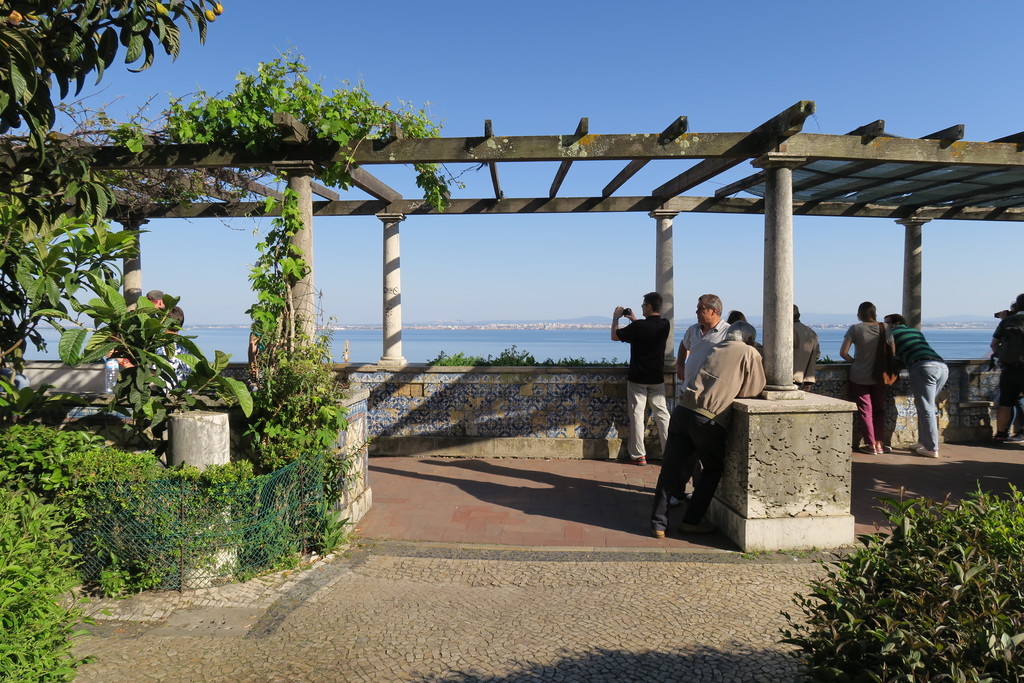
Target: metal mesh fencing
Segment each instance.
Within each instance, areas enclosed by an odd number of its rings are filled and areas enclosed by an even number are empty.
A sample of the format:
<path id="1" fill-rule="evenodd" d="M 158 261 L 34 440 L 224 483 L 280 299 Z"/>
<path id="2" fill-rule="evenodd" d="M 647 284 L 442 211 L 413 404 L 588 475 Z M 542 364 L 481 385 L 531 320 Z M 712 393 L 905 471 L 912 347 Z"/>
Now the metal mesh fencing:
<path id="1" fill-rule="evenodd" d="M 278 565 L 285 558 L 306 550 L 323 528 L 322 457 L 306 456 L 270 474 L 239 482 L 214 484 L 176 479 L 136 482 L 104 482 L 97 485 L 89 502 L 89 520 L 79 527 L 72 538 L 76 553 L 81 556 L 80 574 L 84 582 L 109 586 L 116 581 L 128 582 L 136 589 L 186 589 L 207 587 L 247 578 Z"/>

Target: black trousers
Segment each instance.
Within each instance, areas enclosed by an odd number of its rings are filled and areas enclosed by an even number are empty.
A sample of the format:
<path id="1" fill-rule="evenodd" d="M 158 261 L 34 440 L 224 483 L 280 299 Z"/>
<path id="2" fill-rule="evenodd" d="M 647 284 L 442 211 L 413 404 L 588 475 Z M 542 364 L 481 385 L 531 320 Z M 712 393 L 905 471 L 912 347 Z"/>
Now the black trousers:
<path id="1" fill-rule="evenodd" d="M 694 491 L 683 518 L 684 523 L 696 524 L 702 520 L 714 496 L 722 475 L 726 448 L 726 429 L 699 414 L 681 406 L 677 406 L 672 413 L 662 466 L 656 486 L 652 516 L 652 529 L 666 530 L 668 523 L 668 498 L 675 493 L 680 479 L 688 467 L 692 473 L 693 462 L 699 462 L 704 470 L 696 481 Z"/>

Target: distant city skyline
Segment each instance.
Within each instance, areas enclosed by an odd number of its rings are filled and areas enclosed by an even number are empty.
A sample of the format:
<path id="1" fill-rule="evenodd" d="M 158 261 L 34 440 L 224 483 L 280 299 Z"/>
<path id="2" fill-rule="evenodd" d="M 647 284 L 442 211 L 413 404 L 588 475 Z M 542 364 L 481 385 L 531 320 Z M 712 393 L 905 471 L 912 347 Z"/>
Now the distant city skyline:
<path id="1" fill-rule="evenodd" d="M 885 21 L 851 21 L 850 5 L 794 0 L 782 11 L 771 3 L 686 3 L 681 12 L 665 3 L 641 0 L 625 6 L 605 0 L 482 4 L 459 0 L 427 6 L 407 0 L 389 2 L 387 31 L 367 30 L 356 9 L 344 3 L 317 3 L 314 11 L 282 11 L 279 2 L 227 3 L 201 47 L 194 33 L 183 33 L 179 60 L 158 59 L 152 69 L 134 75 L 120 65 L 109 68 L 100 84 L 83 90 L 93 104 L 112 101 L 111 113 L 134 111 L 156 93 L 150 113 L 163 109 L 168 95 L 230 91 L 238 74 L 291 49 L 304 54 L 312 76 L 330 89 L 361 81 L 375 99 L 424 106 L 446 136 L 480 135 L 489 118 L 497 135 L 571 135 L 581 117 L 588 117 L 591 133 L 658 133 L 679 116 L 688 116 L 690 132 L 748 131 L 800 100 L 815 100 L 817 113 L 804 124 L 804 132 L 842 134 L 880 118 L 891 134 L 915 138 L 963 122 L 967 140 L 986 141 L 1017 133 L 1023 93 L 1005 84 L 1019 81 L 1018 28 L 1024 18 L 1024 3 L 999 0 L 966 6 L 949 0 L 857 3 L 856 15 L 885 17 Z M 409 217 L 401 224 L 403 320 L 549 318 L 610 314 L 615 305 L 638 307 L 642 294 L 655 288 L 655 222 L 645 214 Z M 247 278 L 266 219 L 153 219 L 142 237 L 143 289 L 157 288 L 180 297 L 188 323 L 245 323 L 244 311 L 254 302 Z M 874 301 L 880 312 L 901 310 L 904 228 L 887 219 L 796 216 L 794 222 L 794 298 L 803 311 L 854 311 L 862 300 Z M 1024 232 L 1014 223 L 934 220 L 923 227 L 923 317 L 988 316 L 1024 289 L 1016 268 L 1000 266 L 1001 255 L 1024 248 Z M 674 232 L 676 320 L 692 317 L 692 304 L 702 292 L 718 293 L 727 307 L 753 316 L 762 313 L 763 219 L 760 215 L 679 214 Z M 366 216 L 315 218 L 315 279 L 325 317 L 341 323 L 376 323 L 382 319 L 382 240 L 380 220 Z M 546 197 L 558 163 L 530 165 L 499 164 L 502 187 L 507 197 Z M 559 195 L 594 196 L 621 168 L 621 163 L 580 161 L 571 167 Z M 691 161 L 651 161 L 618 194 L 642 195 L 695 164 Z M 484 196 L 492 189 L 486 167 L 448 165 L 466 188 L 453 188 L 453 197 Z M 406 197 L 420 197 L 409 168 L 392 166 L 370 170 Z M 745 163 L 692 190 L 703 196 L 756 170 Z M 948 34 L 955 15 L 956 45 L 936 37 Z M 354 189 L 342 198 L 367 198 Z"/>

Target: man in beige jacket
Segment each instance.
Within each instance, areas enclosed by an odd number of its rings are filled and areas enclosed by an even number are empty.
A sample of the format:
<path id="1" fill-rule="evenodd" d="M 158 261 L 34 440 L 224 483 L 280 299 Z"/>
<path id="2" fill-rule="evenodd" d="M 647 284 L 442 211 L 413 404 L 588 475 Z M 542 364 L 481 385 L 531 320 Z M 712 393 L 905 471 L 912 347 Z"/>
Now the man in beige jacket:
<path id="1" fill-rule="evenodd" d="M 698 458 L 703 468 L 679 529 L 681 534 L 710 533 L 716 528 L 703 519 L 722 476 L 726 446 L 727 427 L 735 399 L 753 397 L 760 394 L 766 383 L 761 356 L 752 345 L 757 331 L 748 323 L 741 321 L 729 326 L 724 340 L 712 348 L 690 385 L 684 389 L 670 420 L 668 440 L 656 488 L 652 516 L 652 536 L 663 539 L 668 522 L 669 498 L 680 477 L 680 472 L 690 457 Z"/>

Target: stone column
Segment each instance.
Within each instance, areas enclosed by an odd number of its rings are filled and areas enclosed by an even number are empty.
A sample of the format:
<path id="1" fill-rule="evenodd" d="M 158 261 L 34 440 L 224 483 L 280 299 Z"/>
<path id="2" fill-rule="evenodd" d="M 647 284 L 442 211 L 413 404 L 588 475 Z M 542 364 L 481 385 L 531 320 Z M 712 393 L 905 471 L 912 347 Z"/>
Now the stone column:
<path id="1" fill-rule="evenodd" d="M 295 313 L 297 330 L 310 339 L 316 334 L 316 308 L 314 282 L 314 248 L 313 244 L 312 183 L 313 166 L 311 162 L 299 161 L 298 162 L 278 163 L 274 165 L 275 170 L 286 173 L 288 189 L 294 191 L 298 196 L 298 209 L 303 225 L 291 238 L 292 245 L 301 252 L 308 267 L 308 273 L 292 287 L 291 296 Z"/>
<path id="2" fill-rule="evenodd" d="M 766 172 L 763 302 L 764 365 L 767 382 L 764 397 L 771 399 L 802 398 L 803 394 L 793 383 L 793 233 L 792 210 L 792 169 L 804 163 L 805 159 L 779 154 L 768 154 L 755 161 L 754 165 L 763 168 Z"/>
<path id="3" fill-rule="evenodd" d="M 383 222 L 383 354 L 378 364 L 384 366 L 401 366 L 408 363 L 402 354 L 401 280 L 400 275 L 400 254 L 399 225 L 405 218 L 405 214 L 395 213 L 378 213 L 377 217 Z"/>
<path id="4" fill-rule="evenodd" d="M 911 217 L 895 221 L 905 227 L 902 314 L 906 320 L 909 327 L 920 328 L 922 311 L 921 303 L 922 291 L 922 226 L 930 220 Z"/>
<path id="5" fill-rule="evenodd" d="M 170 436 L 169 464 L 173 466 L 186 463 L 194 466 L 201 470 L 212 464 L 222 465 L 230 463 L 230 437 L 229 418 L 227 413 L 197 410 L 193 411 L 174 413 L 168 416 Z"/>
<path id="6" fill-rule="evenodd" d="M 133 240 L 137 251 L 134 256 L 124 258 L 122 262 L 123 276 L 123 282 L 122 291 L 127 305 L 132 308 L 142 295 L 141 245 L 140 234 L 141 226 L 148 223 L 147 219 L 132 218 L 121 221 L 122 229 L 133 233 Z"/>
<path id="7" fill-rule="evenodd" d="M 656 219 L 656 283 L 655 290 L 663 296 L 663 302 L 661 312 L 661 316 L 670 322 L 669 336 L 666 345 L 666 363 L 671 365 L 674 361 L 675 346 L 674 341 L 674 267 L 673 244 L 673 220 L 678 212 L 661 209 L 648 213 L 651 217 Z"/>

